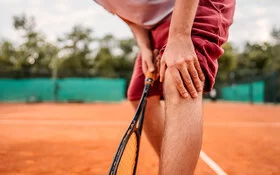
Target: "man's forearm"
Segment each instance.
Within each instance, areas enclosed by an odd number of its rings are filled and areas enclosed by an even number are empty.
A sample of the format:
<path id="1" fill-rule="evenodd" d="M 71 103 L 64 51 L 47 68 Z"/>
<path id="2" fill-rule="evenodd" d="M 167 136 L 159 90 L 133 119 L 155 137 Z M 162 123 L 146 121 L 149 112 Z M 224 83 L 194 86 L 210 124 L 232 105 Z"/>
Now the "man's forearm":
<path id="1" fill-rule="evenodd" d="M 142 69 L 144 74 L 148 74 L 146 73 L 151 72 L 157 71 L 156 70 L 154 63 L 154 58 L 157 58 L 158 51 L 154 50 L 153 49 L 151 41 L 150 31 L 140 26 L 125 20 L 126 19 L 123 19 L 129 26 L 131 29 L 134 35 L 134 37 L 140 50 L 140 52 L 142 60 Z"/>
<path id="2" fill-rule="evenodd" d="M 150 34 L 149 30 L 148 30 L 128 21 L 127 21 L 124 19 L 123 19 L 128 25 L 132 31 L 135 39 L 140 50 L 145 49 L 150 49 L 151 51 L 151 45 Z"/>
<path id="3" fill-rule="evenodd" d="M 191 31 L 196 13 L 199 1 L 200 0 L 176 0 L 173 13 L 172 16 L 170 30 L 169 34 L 169 38 L 172 37 L 177 36 L 181 37 L 182 36 L 189 36 L 191 35 Z"/>

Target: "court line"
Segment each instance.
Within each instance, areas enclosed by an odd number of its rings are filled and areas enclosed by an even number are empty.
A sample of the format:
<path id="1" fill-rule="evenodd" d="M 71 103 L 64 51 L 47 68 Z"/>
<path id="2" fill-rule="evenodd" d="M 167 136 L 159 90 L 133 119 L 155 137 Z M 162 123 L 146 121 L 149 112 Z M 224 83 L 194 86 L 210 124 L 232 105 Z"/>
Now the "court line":
<path id="1" fill-rule="evenodd" d="M 216 163 L 203 151 L 201 150 L 200 154 L 200 158 L 214 171 L 217 175 L 227 175 L 227 173 Z"/>

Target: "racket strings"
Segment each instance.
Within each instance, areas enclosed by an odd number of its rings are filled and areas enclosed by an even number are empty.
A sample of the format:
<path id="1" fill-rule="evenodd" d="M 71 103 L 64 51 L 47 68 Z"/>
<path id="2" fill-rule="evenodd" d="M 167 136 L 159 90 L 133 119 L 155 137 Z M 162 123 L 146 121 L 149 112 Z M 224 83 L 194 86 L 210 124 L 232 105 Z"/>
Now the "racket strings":
<path id="1" fill-rule="evenodd" d="M 132 175 L 134 170 L 134 167 L 136 163 L 137 147 L 137 137 L 135 132 L 133 132 L 128 141 L 124 151 L 118 167 L 117 174 L 118 175 Z"/>

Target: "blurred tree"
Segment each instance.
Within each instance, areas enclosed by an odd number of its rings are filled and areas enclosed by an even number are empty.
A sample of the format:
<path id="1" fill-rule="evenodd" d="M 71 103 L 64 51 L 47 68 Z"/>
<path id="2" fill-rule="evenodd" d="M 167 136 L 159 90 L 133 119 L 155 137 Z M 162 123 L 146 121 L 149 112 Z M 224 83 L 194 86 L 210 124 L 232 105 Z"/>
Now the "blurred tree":
<path id="1" fill-rule="evenodd" d="M 218 60 L 219 64 L 219 68 L 216 80 L 217 85 L 220 85 L 228 82 L 229 80 L 229 76 L 232 71 L 234 71 L 237 65 L 237 54 L 233 47 L 231 43 L 227 43 L 223 45 L 224 53 Z"/>
<path id="2" fill-rule="evenodd" d="M 137 47 L 135 40 L 132 38 L 127 38 L 129 39 L 124 39 L 119 41 L 119 46 L 122 51 L 122 54 L 116 58 L 117 62 L 115 68 L 117 72 L 118 72 L 120 77 L 126 79 L 128 83 L 129 82 L 131 77 L 135 60 L 136 56 L 137 53 L 135 51 Z"/>
<path id="3" fill-rule="evenodd" d="M 247 43 L 243 52 L 239 54 L 238 59 L 238 63 L 236 71 L 236 78 L 240 80 L 249 79 L 251 79 L 253 75 L 254 76 L 262 76 L 266 74 L 271 71 L 273 71 L 269 67 L 271 62 L 273 58 L 272 51 L 272 45 L 269 43 L 264 42 L 266 43 L 255 43 L 253 44 Z"/>
<path id="4" fill-rule="evenodd" d="M 119 78 L 119 76 L 115 69 L 115 66 L 116 62 L 114 57 L 111 53 L 110 49 L 105 47 L 103 48 L 101 48 L 95 58 L 94 67 L 95 73 L 94 75 L 98 77 L 115 78 Z"/>
<path id="5" fill-rule="evenodd" d="M 275 41 L 279 44 L 280 42 L 280 27 L 279 29 L 277 28 L 273 28 L 271 32 L 271 35 Z"/>
<path id="6" fill-rule="evenodd" d="M 126 90 L 127 89 L 130 81 L 133 69 L 134 61 L 133 57 L 135 59 L 136 55 L 134 51 L 136 47 L 136 43 L 133 39 L 129 38 L 129 39 L 118 40 L 114 38 L 114 37 L 110 35 L 107 35 L 103 38 L 98 40 L 103 44 L 98 45 L 100 46 L 99 50 L 96 56 L 94 64 L 95 76 L 101 77 L 114 78 L 123 78 L 126 80 L 127 84 Z M 112 51 L 119 49 L 119 54 L 113 54 Z"/>
<path id="7" fill-rule="evenodd" d="M 275 42 L 275 43 L 272 48 L 272 59 L 269 64 L 269 68 L 268 69 L 270 68 L 270 70 L 280 73 L 280 27 L 279 29 L 275 28 L 274 28 L 271 33 L 272 36 Z"/>
<path id="8" fill-rule="evenodd" d="M 109 34 L 105 35 L 102 39 L 101 37 L 98 41 L 99 41 L 99 47 L 102 48 L 108 48 L 112 49 L 116 47 L 117 47 L 117 41 L 114 37 L 113 35 Z"/>
<path id="9" fill-rule="evenodd" d="M 74 26 L 71 32 L 64 35 L 66 36 L 63 37 L 58 39 L 59 42 L 62 47 L 61 48 L 59 52 L 59 58 L 60 56 L 58 71 L 58 75 L 63 77 L 67 76 L 68 78 L 69 76 L 74 77 L 79 76 L 77 77 L 86 76 L 90 76 L 90 69 L 92 69 L 93 65 L 90 46 L 93 40 L 92 34 L 92 30 L 88 28 L 79 25 L 75 25 L 77 26 Z"/>
<path id="10" fill-rule="evenodd" d="M 247 79 L 247 80 L 252 78 L 252 76 L 257 76 L 262 77 L 268 74 L 275 72 L 280 72 L 280 29 L 273 28 L 271 32 L 271 36 L 272 36 L 275 42 L 268 43 L 268 42 L 259 43 L 255 43 L 251 44 L 249 43 L 246 44 L 243 52 L 238 55 L 238 63 L 236 71 L 236 78 L 240 80 L 242 80 Z"/>
<path id="11" fill-rule="evenodd" d="M 8 77 L 13 71 L 14 73 L 14 61 L 16 58 L 16 51 L 12 43 L 8 41 L 2 41 L 0 44 L 0 77 Z"/>
<path id="12" fill-rule="evenodd" d="M 138 51 L 138 50 L 135 40 L 132 38 L 127 38 L 129 39 L 124 39 L 119 41 L 119 47 L 122 51 L 122 57 L 126 59 L 134 59 L 136 57 L 136 53 L 135 50 Z"/>
<path id="13" fill-rule="evenodd" d="M 276 44 L 278 45 L 274 45 L 272 49 L 272 52 L 273 58 L 270 63 L 269 67 L 267 69 L 269 70 L 271 67 L 271 70 L 276 72 L 280 73 L 280 44 Z"/>
<path id="14" fill-rule="evenodd" d="M 4 41 L 0 43 L 0 62 L 1 62 L 0 66 L 3 68 L 12 68 L 13 64 L 13 60 L 16 58 L 14 58 L 15 54 L 15 49 L 12 43 L 8 41 Z"/>
<path id="15" fill-rule="evenodd" d="M 94 64 L 95 70 L 95 75 L 97 76 L 114 78 L 113 77 L 123 78 L 129 81 L 131 76 L 134 62 L 134 60 L 130 58 L 134 57 L 133 56 L 133 49 L 136 45 L 135 40 L 131 39 L 118 40 L 111 35 L 107 35 L 100 39 L 99 40 L 101 44 L 98 46 L 100 46 L 98 54 L 96 56 Z M 112 54 L 112 50 L 120 49 L 120 54 Z"/>
<path id="16" fill-rule="evenodd" d="M 19 31 L 23 33 L 23 43 L 16 49 L 16 53 L 14 57 L 10 57 L 10 59 L 13 59 L 14 67 L 18 72 L 18 76 L 22 77 L 49 77 L 52 71 L 50 62 L 56 57 L 58 51 L 57 47 L 46 41 L 44 36 L 40 32 L 36 30 L 36 25 L 34 17 L 28 17 L 24 15 L 18 16 L 14 16 L 14 28 Z"/>

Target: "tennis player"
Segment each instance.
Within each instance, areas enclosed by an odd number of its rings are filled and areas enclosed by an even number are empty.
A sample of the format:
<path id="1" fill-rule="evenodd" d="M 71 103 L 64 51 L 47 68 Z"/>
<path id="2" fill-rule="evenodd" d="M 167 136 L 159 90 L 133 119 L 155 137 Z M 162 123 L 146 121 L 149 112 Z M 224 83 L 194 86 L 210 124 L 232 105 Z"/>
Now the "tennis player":
<path id="1" fill-rule="evenodd" d="M 223 53 L 221 45 L 227 41 L 229 28 L 233 21 L 233 17 L 235 5 L 235 0 L 94 0 L 99 4 L 112 13 L 119 16 L 131 28 L 140 51 L 136 60 L 134 70 L 128 92 L 128 98 L 132 103 L 136 107 L 141 96 L 144 84 L 144 75 L 148 72 L 152 72 L 156 71 L 155 61 L 159 60 L 159 78 L 155 83 L 149 95 L 145 119 L 144 130 L 150 142 L 160 158 L 159 174 L 164 175 L 189 175 L 193 174 L 198 160 L 202 142 L 202 94 L 210 91 L 213 87 L 218 68 L 218 64 L 217 60 Z M 160 103 L 161 96 L 164 96 L 165 103 Z M 153 55 L 157 55 L 157 60 L 153 60 Z"/>

